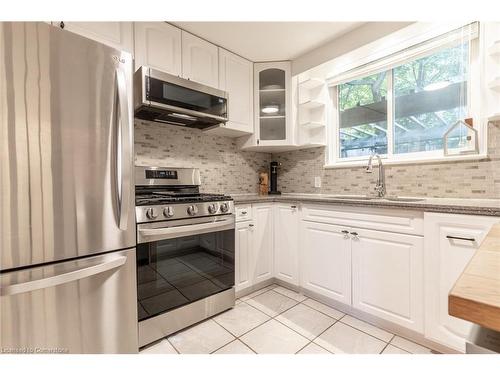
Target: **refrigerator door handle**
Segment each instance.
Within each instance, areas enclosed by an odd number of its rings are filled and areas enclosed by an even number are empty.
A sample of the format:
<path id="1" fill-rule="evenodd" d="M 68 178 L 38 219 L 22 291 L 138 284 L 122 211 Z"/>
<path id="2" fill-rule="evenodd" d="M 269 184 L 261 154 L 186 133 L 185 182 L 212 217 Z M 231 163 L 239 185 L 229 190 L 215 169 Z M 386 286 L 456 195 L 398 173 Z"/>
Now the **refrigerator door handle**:
<path id="1" fill-rule="evenodd" d="M 118 94 L 119 118 L 119 135 L 120 139 L 117 158 L 119 165 L 118 169 L 119 173 L 119 181 L 121 194 L 119 198 L 119 228 L 126 231 L 129 227 L 127 222 L 130 208 L 131 182 L 131 169 L 130 164 L 132 148 L 130 124 L 128 104 L 128 99 L 125 75 L 119 67 L 116 71 L 116 81 Z"/>
<path id="2" fill-rule="evenodd" d="M 0 292 L 0 296 L 10 296 L 22 293 L 30 292 L 41 289 L 52 287 L 96 275 L 121 266 L 126 262 L 127 258 L 124 256 L 120 256 L 111 260 L 87 267 L 41 279 L 33 280 L 12 285 L 2 286 Z"/>

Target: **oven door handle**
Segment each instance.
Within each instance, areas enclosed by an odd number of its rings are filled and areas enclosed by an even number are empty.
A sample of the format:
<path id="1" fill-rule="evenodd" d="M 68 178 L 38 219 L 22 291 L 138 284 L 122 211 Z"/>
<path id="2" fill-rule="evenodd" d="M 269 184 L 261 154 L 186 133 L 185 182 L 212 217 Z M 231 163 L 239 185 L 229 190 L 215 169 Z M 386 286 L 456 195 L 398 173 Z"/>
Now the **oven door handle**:
<path id="1" fill-rule="evenodd" d="M 178 237 L 195 234 L 205 233 L 213 231 L 220 231 L 234 228 L 234 218 L 207 223 L 195 224 L 161 228 L 138 228 L 139 236 L 143 238 L 156 237 L 160 236 L 165 239 Z"/>

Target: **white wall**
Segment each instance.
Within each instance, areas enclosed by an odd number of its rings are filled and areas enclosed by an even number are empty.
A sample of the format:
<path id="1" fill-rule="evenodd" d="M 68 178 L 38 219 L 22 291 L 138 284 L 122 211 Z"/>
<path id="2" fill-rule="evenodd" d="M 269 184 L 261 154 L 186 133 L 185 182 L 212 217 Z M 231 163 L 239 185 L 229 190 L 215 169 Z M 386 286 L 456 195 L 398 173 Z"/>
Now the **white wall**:
<path id="1" fill-rule="evenodd" d="M 298 74 L 332 59 L 376 40 L 391 33 L 401 29 L 413 23 L 414 22 L 369 22 L 323 45 L 300 56 L 292 61 L 292 75 Z"/>

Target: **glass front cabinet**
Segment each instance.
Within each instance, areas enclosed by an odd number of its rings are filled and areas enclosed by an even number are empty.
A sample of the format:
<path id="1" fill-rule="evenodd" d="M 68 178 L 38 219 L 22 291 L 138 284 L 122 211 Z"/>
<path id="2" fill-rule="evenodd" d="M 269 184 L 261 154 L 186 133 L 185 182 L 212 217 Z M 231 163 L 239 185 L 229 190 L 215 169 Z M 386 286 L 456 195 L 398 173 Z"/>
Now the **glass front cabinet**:
<path id="1" fill-rule="evenodd" d="M 254 63 L 254 135 L 242 139 L 240 145 L 242 149 L 269 151 L 285 150 L 287 147 L 294 148 L 295 139 L 292 129 L 292 91 L 291 64 L 288 60 L 283 62 Z"/>

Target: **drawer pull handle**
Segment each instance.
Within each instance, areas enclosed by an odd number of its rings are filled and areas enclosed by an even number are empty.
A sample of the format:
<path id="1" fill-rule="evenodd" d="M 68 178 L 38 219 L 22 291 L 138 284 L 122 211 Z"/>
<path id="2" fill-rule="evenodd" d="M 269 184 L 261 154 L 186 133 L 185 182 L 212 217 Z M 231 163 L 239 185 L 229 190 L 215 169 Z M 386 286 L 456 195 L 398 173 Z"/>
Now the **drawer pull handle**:
<path id="1" fill-rule="evenodd" d="M 242 211 L 241 213 L 242 215 L 246 215 L 247 213 L 247 211 Z"/>
<path id="2" fill-rule="evenodd" d="M 358 236 L 358 233 L 356 232 L 350 232 L 350 234 L 354 236 Z"/>
<path id="3" fill-rule="evenodd" d="M 475 242 L 476 240 L 475 238 L 471 238 L 465 237 L 455 236 L 447 235 L 446 237 L 447 239 L 458 240 L 462 240 L 466 241 Z"/>
<path id="4" fill-rule="evenodd" d="M 249 224 L 249 227 L 254 227 L 254 224 Z"/>
<path id="5" fill-rule="evenodd" d="M 345 234 L 349 234 L 349 231 L 347 230 L 342 230 L 341 233 Z"/>
<path id="6" fill-rule="evenodd" d="M 296 205 L 292 205 L 291 207 L 292 209 L 296 209 L 298 207 Z"/>

